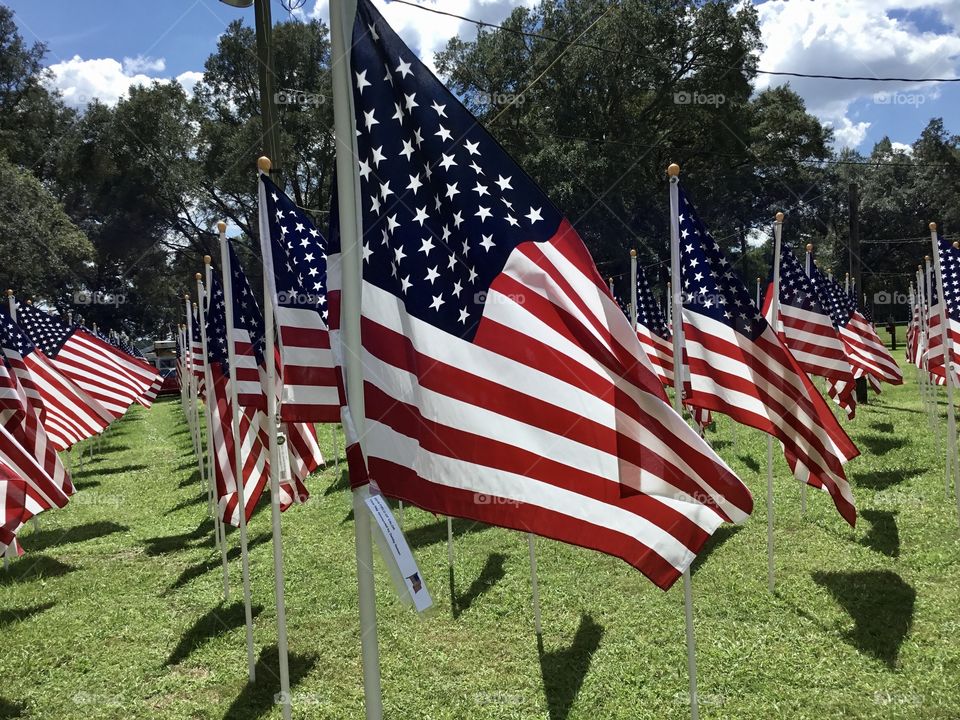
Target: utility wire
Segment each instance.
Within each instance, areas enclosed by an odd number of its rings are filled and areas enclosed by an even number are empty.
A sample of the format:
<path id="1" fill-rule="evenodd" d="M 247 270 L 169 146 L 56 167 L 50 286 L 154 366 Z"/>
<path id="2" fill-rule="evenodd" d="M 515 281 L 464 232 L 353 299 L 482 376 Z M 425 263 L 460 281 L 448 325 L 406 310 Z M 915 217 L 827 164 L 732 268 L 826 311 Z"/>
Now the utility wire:
<path id="1" fill-rule="evenodd" d="M 436 14 L 450 17 L 482 27 L 491 28 L 522 36 L 545 40 L 551 42 L 590 49 L 617 55 L 629 55 L 646 58 L 661 59 L 654 54 L 624 51 L 593 44 L 574 41 L 569 41 L 540 33 L 525 31 L 471 18 L 454 13 L 426 6 L 407 0 L 391 0 L 391 1 Z M 960 77 L 942 78 L 933 77 L 921 78 L 856 76 L 804 73 L 787 71 L 776 71 L 755 69 L 751 71 L 760 74 L 815 79 L 879 82 L 938 83 L 953 83 L 960 82 Z M 711 63 L 700 62 L 692 65 L 699 67 L 730 71 L 742 72 L 743 68 L 734 66 L 727 66 Z"/>

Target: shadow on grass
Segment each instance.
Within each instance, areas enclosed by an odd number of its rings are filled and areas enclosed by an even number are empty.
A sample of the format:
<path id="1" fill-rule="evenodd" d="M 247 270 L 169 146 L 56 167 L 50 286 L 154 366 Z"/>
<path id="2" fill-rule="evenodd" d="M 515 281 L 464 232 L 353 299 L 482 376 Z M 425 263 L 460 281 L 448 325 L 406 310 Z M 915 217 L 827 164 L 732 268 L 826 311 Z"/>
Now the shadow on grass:
<path id="1" fill-rule="evenodd" d="M 350 486 L 348 473 L 346 469 L 344 469 L 339 476 L 324 492 L 324 496 L 329 496 L 337 492 L 342 491 L 349 490 Z"/>
<path id="2" fill-rule="evenodd" d="M 12 560 L 8 571 L 0 571 L 0 585 L 9 585 L 41 579 L 60 577 L 77 569 L 73 566 L 69 565 L 49 556 L 29 553 L 21 558 Z"/>
<path id="3" fill-rule="evenodd" d="M 129 527 L 108 521 L 97 521 L 67 528 L 50 528 L 23 534 L 22 541 L 25 550 L 34 551 L 39 551 L 63 545 L 77 543 L 121 532 L 129 531 Z"/>
<path id="4" fill-rule="evenodd" d="M 445 542 L 447 538 L 447 522 L 445 518 L 432 524 L 411 529 L 405 531 L 409 546 L 413 549 L 420 549 L 441 542 Z M 453 518 L 453 537 L 457 537 L 489 530 L 492 526 L 476 521 L 460 518 Z"/>
<path id="5" fill-rule="evenodd" d="M 142 464 L 130 464 L 121 466 L 108 468 L 87 470 L 85 469 L 75 473 L 74 477 L 81 479 L 86 478 L 91 476 L 98 477 L 138 471 L 146 469 L 150 466 Z"/>
<path id="6" fill-rule="evenodd" d="M 900 539 L 894 511 L 883 511 L 864 509 L 860 513 L 861 517 L 870 523 L 870 528 L 866 535 L 859 540 L 861 544 L 894 559 L 900 555 Z"/>
<path id="7" fill-rule="evenodd" d="M 56 603 L 52 601 L 20 609 L 10 609 L 0 610 L 0 628 L 22 621 L 32 616 L 43 612 L 53 607 Z"/>
<path id="8" fill-rule="evenodd" d="M 176 665 L 188 657 L 194 650 L 216 637 L 245 626 L 245 615 L 243 602 L 236 602 L 228 606 L 219 606 L 212 609 L 199 618 L 181 637 L 179 642 L 165 662 L 167 666 Z M 255 605 L 250 608 L 255 619 L 263 610 L 263 606 Z"/>
<path id="9" fill-rule="evenodd" d="M 145 540 L 145 555 L 154 556 L 185 550 L 193 547 L 197 541 L 206 540 L 212 544 L 213 540 L 214 522 L 212 518 L 207 517 L 192 531 L 175 535 L 149 538 Z"/>
<path id="10" fill-rule="evenodd" d="M 725 524 L 720 526 L 703 546 L 691 565 L 691 575 L 695 574 L 712 553 L 742 530 L 743 526 Z"/>
<path id="11" fill-rule="evenodd" d="M 859 651 L 882 661 L 892 670 L 896 668 L 899 650 L 912 626 L 916 592 L 895 572 L 874 570 L 861 572 L 813 572 L 812 577 L 815 582 L 829 590 L 836 600 L 855 622 L 853 630 L 845 634 L 845 639 Z"/>
<path id="12" fill-rule="evenodd" d="M 754 473 L 759 473 L 760 469 L 760 465 L 759 461 L 755 458 L 749 455 L 739 455 L 738 459 L 745 465 Z"/>
<path id="13" fill-rule="evenodd" d="M 193 580 L 222 567 L 222 555 L 218 552 L 208 559 L 199 563 L 187 567 L 168 589 L 167 593 L 180 588 Z M 264 532 L 248 540 L 248 552 L 257 546 L 271 540 L 272 536 L 270 532 Z M 231 562 L 240 558 L 240 549 L 237 543 L 227 551 L 227 559 Z"/>
<path id="14" fill-rule="evenodd" d="M 179 482 L 177 487 L 180 489 L 186 488 L 192 486 L 198 486 L 200 483 L 200 471 L 195 460 L 194 462 L 189 464 L 195 469 L 190 475 Z"/>
<path id="15" fill-rule="evenodd" d="M 504 564 L 508 556 L 499 553 L 490 553 L 480 574 L 471 584 L 469 588 L 461 595 L 453 593 L 453 615 L 455 619 L 462 613 L 471 607 L 474 601 L 489 590 L 505 576 Z"/>
<path id="16" fill-rule="evenodd" d="M 73 484 L 76 491 L 83 490 L 95 488 L 101 486 L 102 483 L 98 480 L 74 480 Z"/>
<path id="17" fill-rule="evenodd" d="M 26 711 L 26 706 L 21 703 L 12 701 L 4 697 L 0 696 L 0 720 L 15 720 L 24 717 L 23 713 Z"/>
<path id="18" fill-rule="evenodd" d="M 894 433 L 894 426 L 892 422 L 885 422 L 875 421 L 870 424 L 870 428 L 879 432 L 886 433 Z"/>
<path id="19" fill-rule="evenodd" d="M 255 720 L 270 712 L 276 703 L 280 692 L 278 650 L 276 644 L 262 649 L 257 662 L 255 682 L 248 682 L 244 689 L 231 705 L 224 716 L 224 720 Z M 289 675 L 291 691 L 310 673 L 316 664 L 318 656 L 289 653 Z"/>
<path id="20" fill-rule="evenodd" d="M 908 444 L 908 440 L 904 438 L 890 435 L 863 435 L 858 438 L 858 443 L 862 443 L 867 449 L 870 454 L 880 456 L 901 448 Z"/>
<path id="21" fill-rule="evenodd" d="M 201 504 L 206 505 L 208 501 L 208 494 L 206 490 L 201 490 L 200 492 L 192 496 L 186 498 L 170 509 L 164 512 L 164 516 L 168 516 L 176 513 L 182 510 L 199 507 Z"/>
<path id="22" fill-rule="evenodd" d="M 598 649 L 604 629 L 588 615 L 582 615 L 577 632 L 571 645 L 566 649 L 544 652 L 542 638 L 538 637 L 538 647 L 540 663 L 550 720 L 566 720 L 591 664 L 593 654 Z"/>
<path id="23" fill-rule="evenodd" d="M 928 468 L 913 468 L 909 469 L 876 471 L 868 472 L 854 473 L 851 477 L 855 486 L 874 490 L 881 491 L 891 486 L 920 475 L 928 471 Z"/>

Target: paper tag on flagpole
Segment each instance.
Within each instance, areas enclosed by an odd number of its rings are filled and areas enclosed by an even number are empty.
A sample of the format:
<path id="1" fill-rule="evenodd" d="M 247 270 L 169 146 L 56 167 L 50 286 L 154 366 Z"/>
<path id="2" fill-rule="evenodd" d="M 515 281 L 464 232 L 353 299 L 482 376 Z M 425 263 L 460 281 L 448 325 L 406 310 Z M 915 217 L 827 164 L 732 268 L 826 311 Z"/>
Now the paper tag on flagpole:
<path id="1" fill-rule="evenodd" d="M 287 439 L 285 433 L 279 431 L 277 435 L 278 457 L 279 464 L 278 471 L 279 482 L 290 482 L 292 478 L 289 453 L 287 446 Z"/>
<path id="2" fill-rule="evenodd" d="M 432 606 L 433 602 L 409 545 L 384 497 L 380 493 L 371 495 L 364 500 L 367 506 L 381 532 L 377 539 L 392 574 L 396 580 L 401 580 L 417 612 L 423 612 Z"/>

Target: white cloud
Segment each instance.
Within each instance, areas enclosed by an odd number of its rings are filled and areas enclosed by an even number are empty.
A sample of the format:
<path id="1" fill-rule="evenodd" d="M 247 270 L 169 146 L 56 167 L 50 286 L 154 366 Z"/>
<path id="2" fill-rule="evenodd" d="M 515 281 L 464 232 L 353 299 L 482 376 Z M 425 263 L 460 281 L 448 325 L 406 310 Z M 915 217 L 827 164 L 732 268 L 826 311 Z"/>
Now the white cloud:
<path id="1" fill-rule="evenodd" d="M 150 84 L 154 82 L 169 83 L 171 78 L 149 76 L 145 72 L 162 72 L 167 67 L 163 58 L 124 58 L 122 62 L 112 58 L 84 59 L 77 55 L 70 59 L 49 66 L 53 76 L 51 85 L 60 91 L 66 104 L 75 107 L 84 107 L 95 99 L 107 105 L 115 105 L 120 98 L 127 95 L 131 87 Z M 202 76 L 200 72 L 188 71 L 177 76 L 175 80 L 190 94 L 195 84 Z"/>
<path id="2" fill-rule="evenodd" d="M 929 10 L 937 13 L 944 24 L 955 28 L 960 27 L 960 10 L 955 0 L 819 0 L 815 2 L 799 2 L 787 0 L 769 0 L 757 6 L 765 48 L 759 59 L 759 68 L 819 74 L 876 77 L 957 77 L 960 52 L 960 38 L 956 33 L 921 31 L 913 22 L 890 17 L 893 10 Z M 757 89 L 788 82 L 805 100 L 810 111 L 834 127 L 837 144 L 854 148 L 864 141 L 870 123 L 849 117 L 850 107 L 855 101 L 866 98 L 873 100 L 876 93 L 909 94 L 913 104 L 922 106 L 924 99 L 932 99 L 938 91 L 936 85 L 899 82 L 876 82 L 794 78 L 760 75 L 756 84 Z"/>
<path id="3" fill-rule="evenodd" d="M 397 3 L 389 3 L 384 0 L 374 0 L 374 4 L 387 22 L 408 46 L 415 50 L 426 65 L 435 71 L 434 54 L 443 49 L 450 38 L 458 35 L 468 39 L 476 36 L 476 24 L 463 22 L 458 19 Z M 534 6 L 538 0 L 428 0 L 424 5 L 429 5 L 435 9 L 490 23 L 500 23 L 518 6 Z M 315 0 L 314 7 L 308 15 L 312 18 L 319 18 L 329 26 L 329 0 Z"/>
<path id="4" fill-rule="evenodd" d="M 904 153 L 909 156 L 912 156 L 914 151 L 912 145 L 895 141 L 890 144 L 895 152 L 900 152 Z"/>
<path id="5" fill-rule="evenodd" d="M 149 73 L 159 73 L 165 70 L 166 64 L 164 58 L 155 58 L 139 55 L 135 58 L 125 57 L 122 62 L 123 70 L 126 74 Z"/>

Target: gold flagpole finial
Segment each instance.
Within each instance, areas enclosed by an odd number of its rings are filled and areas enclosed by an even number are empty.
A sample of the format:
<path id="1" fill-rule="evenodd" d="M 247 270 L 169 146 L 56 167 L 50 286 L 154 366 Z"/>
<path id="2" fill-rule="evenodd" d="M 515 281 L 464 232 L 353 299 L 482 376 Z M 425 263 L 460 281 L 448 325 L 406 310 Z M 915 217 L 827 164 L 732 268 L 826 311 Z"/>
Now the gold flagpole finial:
<path id="1" fill-rule="evenodd" d="M 785 215 L 782 211 L 778 211 L 775 216 L 776 222 L 782 223 L 784 220 Z"/>
<path id="2" fill-rule="evenodd" d="M 670 177 L 678 177 L 680 173 L 680 166 L 675 163 L 671 163 L 667 169 L 667 175 Z"/>
<path id="3" fill-rule="evenodd" d="M 224 234 L 226 230 L 227 226 L 226 222 L 222 221 L 217 222 L 217 228 L 219 233 Z"/>
<path id="4" fill-rule="evenodd" d="M 806 252 L 810 253 L 811 252 L 813 251 L 813 245 L 812 243 L 808 243 L 806 246 Z"/>
<path id="5" fill-rule="evenodd" d="M 209 255 L 204 255 L 203 260 L 205 265 L 210 265 L 213 258 Z"/>
<path id="6" fill-rule="evenodd" d="M 937 224 L 934 222 L 930 222 L 928 227 L 931 232 L 935 232 L 937 229 Z"/>
<path id="7" fill-rule="evenodd" d="M 257 165 L 259 170 L 265 174 L 269 174 L 272 167 L 271 159 L 265 156 L 261 156 L 257 161 Z"/>

